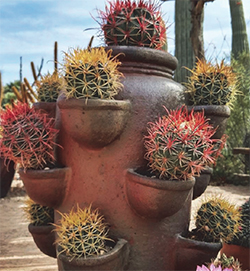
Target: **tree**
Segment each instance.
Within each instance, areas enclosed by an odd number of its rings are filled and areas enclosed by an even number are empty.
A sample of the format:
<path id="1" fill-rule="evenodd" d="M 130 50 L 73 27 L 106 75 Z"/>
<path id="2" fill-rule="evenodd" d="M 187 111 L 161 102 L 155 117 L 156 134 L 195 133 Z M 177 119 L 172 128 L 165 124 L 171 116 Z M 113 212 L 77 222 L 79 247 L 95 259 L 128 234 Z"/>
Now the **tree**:
<path id="1" fill-rule="evenodd" d="M 1 103 L 1 105 L 4 109 L 6 105 L 11 103 L 11 100 L 16 100 L 16 96 L 13 91 L 12 88 L 13 86 L 17 88 L 18 89 L 20 89 L 20 82 L 19 80 L 15 80 L 15 81 L 8 84 L 7 83 L 5 87 L 4 85 L 3 97 Z"/>

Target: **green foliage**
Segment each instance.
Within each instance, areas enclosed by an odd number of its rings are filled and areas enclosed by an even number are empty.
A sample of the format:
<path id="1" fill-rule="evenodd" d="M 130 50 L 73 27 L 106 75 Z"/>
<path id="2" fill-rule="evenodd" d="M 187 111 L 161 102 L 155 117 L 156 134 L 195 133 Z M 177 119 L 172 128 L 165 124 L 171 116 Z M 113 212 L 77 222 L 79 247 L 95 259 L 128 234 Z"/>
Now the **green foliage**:
<path id="1" fill-rule="evenodd" d="M 240 215 L 237 209 L 226 200 L 220 197 L 214 197 L 207 201 L 202 204 L 197 213 L 196 217 L 195 226 L 196 224 L 197 233 L 200 239 L 207 242 L 218 242 L 223 241 L 227 242 L 233 239 L 233 237 L 237 235 L 239 231 Z"/>
<path id="2" fill-rule="evenodd" d="M 18 89 L 20 89 L 20 81 L 18 80 L 15 81 L 8 84 L 7 83 L 5 87 L 4 85 L 4 90 L 3 97 L 1 105 L 4 109 L 5 108 L 7 104 L 11 104 L 11 100 L 15 101 L 16 100 L 16 96 L 13 91 L 12 88 L 13 86 L 17 88 Z"/>
<path id="3" fill-rule="evenodd" d="M 84 258 L 92 256 L 100 255 L 107 251 L 106 246 L 106 241 L 108 240 L 113 241 L 107 237 L 108 231 L 107 225 L 104 222 L 104 218 L 99 214 L 98 210 L 91 210 L 91 205 L 87 208 L 81 209 L 77 204 L 77 208 L 72 208 L 69 214 L 64 214 L 60 213 L 61 218 L 58 224 L 55 224 L 55 230 L 57 233 L 57 241 L 56 241 L 60 248 L 60 253 L 65 253 L 71 260 L 75 258 L 84 257 Z"/>
<path id="4" fill-rule="evenodd" d="M 25 205 L 24 210 L 30 222 L 31 223 L 35 226 L 44 226 L 49 225 L 54 222 L 54 209 L 50 207 L 45 206 L 35 203 L 33 200 L 29 199 L 26 202 L 26 207 Z"/>

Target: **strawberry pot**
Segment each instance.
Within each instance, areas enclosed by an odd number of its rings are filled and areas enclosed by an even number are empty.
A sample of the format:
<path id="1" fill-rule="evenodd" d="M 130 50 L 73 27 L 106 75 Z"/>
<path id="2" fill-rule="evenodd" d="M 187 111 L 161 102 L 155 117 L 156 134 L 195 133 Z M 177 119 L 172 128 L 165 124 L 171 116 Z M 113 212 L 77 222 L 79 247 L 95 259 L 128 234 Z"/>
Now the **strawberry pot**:
<path id="1" fill-rule="evenodd" d="M 214 170 L 210 167 L 208 167 L 201 171 L 200 176 L 196 176 L 195 179 L 195 184 L 193 190 L 193 200 L 201 196 L 205 191 L 210 181 L 213 171 Z"/>

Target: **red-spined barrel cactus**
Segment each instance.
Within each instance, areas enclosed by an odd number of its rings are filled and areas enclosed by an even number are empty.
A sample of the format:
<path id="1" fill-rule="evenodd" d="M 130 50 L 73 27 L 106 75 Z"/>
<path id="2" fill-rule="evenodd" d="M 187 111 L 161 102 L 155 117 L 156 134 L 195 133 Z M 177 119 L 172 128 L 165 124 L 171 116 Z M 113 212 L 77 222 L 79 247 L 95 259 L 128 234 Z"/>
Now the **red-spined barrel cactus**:
<path id="1" fill-rule="evenodd" d="M 166 42 L 166 27 L 161 15 L 159 7 L 151 1 L 144 1 L 118 0 L 113 2 L 109 0 L 109 6 L 106 6 L 105 11 L 100 11 L 101 27 L 103 31 L 106 44 L 110 46 L 115 45 L 138 46 L 161 49 Z"/>
<path id="2" fill-rule="evenodd" d="M 205 168 L 205 166 L 214 164 L 222 149 L 225 143 L 225 136 L 223 136 L 221 140 L 211 139 L 216 130 L 210 125 L 204 116 L 204 112 L 200 112 L 196 113 L 192 110 L 190 114 L 185 106 L 183 106 L 179 109 L 175 110 L 166 111 L 167 115 L 159 118 L 157 122 L 153 123 L 149 123 L 148 131 L 148 135 L 145 136 L 145 142 L 146 152 L 145 157 L 149 162 L 150 169 L 161 179 L 173 179 L 186 180 L 191 177 L 199 174 L 201 170 Z"/>
<path id="3" fill-rule="evenodd" d="M 29 169 L 42 169 L 48 166 L 55 161 L 54 153 L 55 137 L 59 130 L 54 129 L 54 119 L 47 116 L 48 114 L 37 111 L 33 108 L 30 108 L 28 104 L 19 102 L 12 107 L 14 108 L 8 108 L 1 112 L 1 121 L 0 123 L 2 128 L 0 132 L 0 143 L 2 155 L 7 159 L 14 161 L 16 163 L 20 163 L 24 170 Z"/>

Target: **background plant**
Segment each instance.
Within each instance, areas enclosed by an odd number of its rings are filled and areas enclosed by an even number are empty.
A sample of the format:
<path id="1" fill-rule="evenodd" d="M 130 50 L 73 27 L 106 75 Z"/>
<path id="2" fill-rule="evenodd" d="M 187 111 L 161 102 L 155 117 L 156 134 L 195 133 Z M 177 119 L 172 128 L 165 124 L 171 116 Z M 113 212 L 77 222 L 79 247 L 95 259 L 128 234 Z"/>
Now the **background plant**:
<path id="1" fill-rule="evenodd" d="M 226 137 L 222 137 L 222 140 L 215 139 L 211 139 L 216 130 L 209 124 L 204 115 L 204 112 L 196 112 L 192 111 L 188 114 L 187 107 L 183 106 L 179 109 L 175 110 L 166 110 L 166 115 L 162 117 L 155 123 L 149 123 L 148 130 L 148 134 L 145 138 L 145 144 L 146 152 L 145 157 L 149 162 L 149 167 L 158 177 L 162 179 L 166 178 L 186 180 L 191 177 L 199 174 L 207 165 L 211 165 L 215 163 L 217 158 L 220 154 L 221 150 L 224 146 Z"/>
<path id="2" fill-rule="evenodd" d="M 1 111 L 1 118 L 0 143 L 2 155 L 7 159 L 11 160 L 15 163 L 19 163 L 24 170 L 29 169 L 42 169 L 49 166 L 55 161 L 54 150 L 55 142 L 55 138 L 58 132 L 58 130 L 54 128 L 54 119 L 48 117 L 48 115 L 29 107 L 29 104 L 18 102 L 12 107 L 14 108 L 9 107 L 5 110 Z"/>
<path id="3" fill-rule="evenodd" d="M 112 240 L 107 237 L 108 232 L 108 228 L 106 223 L 104 223 L 104 217 L 100 215 L 98 210 L 92 210 L 90 205 L 89 207 L 82 209 L 77 205 L 77 208 L 72 208 L 68 215 L 60 212 L 61 218 L 58 224 L 55 224 L 55 230 L 58 236 L 56 242 L 60 247 L 60 253 L 64 253 L 71 259 L 82 257 L 86 258 L 92 256 L 101 255 L 107 251 L 106 240 Z"/>
<path id="4" fill-rule="evenodd" d="M 120 81 L 122 75 L 117 68 L 120 64 L 120 63 L 116 58 L 111 56 L 112 51 L 110 49 L 107 53 L 104 48 L 100 47 L 101 48 L 83 49 L 78 48 L 72 50 L 65 54 L 64 63 L 64 70 L 65 74 L 66 86 L 65 94 L 67 98 L 87 99 L 89 98 L 112 99 L 116 96 L 123 86 Z"/>
<path id="5" fill-rule="evenodd" d="M 50 207 L 44 206 L 34 202 L 34 201 L 29 198 L 28 198 L 25 203 L 26 206 L 24 208 L 25 213 L 28 219 L 32 225 L 37 226 L 44 226 L 49 225 L 54 222 L 54 209 Z"/>

